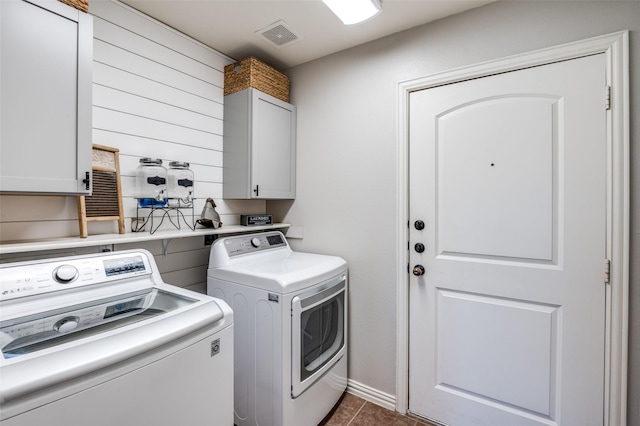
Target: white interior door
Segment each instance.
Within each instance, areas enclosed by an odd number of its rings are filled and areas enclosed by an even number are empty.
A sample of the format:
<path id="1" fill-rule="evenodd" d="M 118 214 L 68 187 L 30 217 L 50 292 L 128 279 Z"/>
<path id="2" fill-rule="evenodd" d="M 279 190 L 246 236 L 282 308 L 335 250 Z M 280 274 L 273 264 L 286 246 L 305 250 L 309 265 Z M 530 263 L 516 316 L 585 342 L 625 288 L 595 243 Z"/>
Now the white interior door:
<path id="1" fill-rule="evenodd" d="M 409 412 L 453 426 L 601 425 L 604 417 L 605 282 L 603 264 L 605 259 L 607 182 L 606 167 L 605 54 L 599 54 L 413 92 L 410 96 L 410 265 L 424 265 L 425 274 L 410 278 Z M 413 225 L 419 219 L 426 224 L 421 231 Z M 418 242 L 426 246 L 422 253 L 415 249 Z"/>

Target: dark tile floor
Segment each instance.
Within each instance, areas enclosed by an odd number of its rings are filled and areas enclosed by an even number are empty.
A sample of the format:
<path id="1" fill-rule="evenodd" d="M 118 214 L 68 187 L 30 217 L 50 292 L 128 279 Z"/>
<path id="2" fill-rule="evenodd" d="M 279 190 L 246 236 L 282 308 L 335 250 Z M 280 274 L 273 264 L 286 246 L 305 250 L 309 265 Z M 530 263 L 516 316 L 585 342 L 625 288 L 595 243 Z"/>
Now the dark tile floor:
<path id="1" fill-rule="evenodd" d="M 345 393 L 336 408 L 321 422 L 320 426 L 422 426 L 437 426 L 431 423 L 413 418 L 408 416 L 404 416 L 394 411 L 388 410 L 349 393 Z"/>

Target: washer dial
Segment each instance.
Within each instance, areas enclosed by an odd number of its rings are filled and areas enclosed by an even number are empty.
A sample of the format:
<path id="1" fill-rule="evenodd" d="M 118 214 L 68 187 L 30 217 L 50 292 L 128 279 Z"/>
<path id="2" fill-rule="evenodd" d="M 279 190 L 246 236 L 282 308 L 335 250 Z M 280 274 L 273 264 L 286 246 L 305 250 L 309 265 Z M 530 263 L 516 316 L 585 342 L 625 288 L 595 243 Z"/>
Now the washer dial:
<path id="1" fill-rule="evenodd" d="M 61 333 L 65 333 L 74 330 L 78 326 L 80 319 L 76 316 L 69 316 L 64 318 L 63 318 L 58 321 L 54 324 L 54 330 Z"/>
<path id="2" fill-rule="evenodd" d="M 53 275 L 54 279 L 58 282 L 62 284 L 66 284 L 71 282 L 75 280 L 78 276 L 78 270 L 74 266 L 70 265 L 62 265 L 55 269 Z"/>

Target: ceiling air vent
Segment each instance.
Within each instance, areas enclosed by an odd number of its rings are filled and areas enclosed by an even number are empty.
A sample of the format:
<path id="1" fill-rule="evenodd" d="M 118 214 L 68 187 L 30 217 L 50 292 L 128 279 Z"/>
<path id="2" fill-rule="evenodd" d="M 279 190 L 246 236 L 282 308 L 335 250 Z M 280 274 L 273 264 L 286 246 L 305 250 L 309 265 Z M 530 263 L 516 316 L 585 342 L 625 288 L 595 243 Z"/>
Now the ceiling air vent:
<path id="1" fill-rule="evenodd" d="M 293 30 L 283 21 L 281 20 L 255 32 L 255 34 L 265 39 L 272 44 L 278 47 L 284 46 L 300 40 L 301 38 L 293 32 Z"/>

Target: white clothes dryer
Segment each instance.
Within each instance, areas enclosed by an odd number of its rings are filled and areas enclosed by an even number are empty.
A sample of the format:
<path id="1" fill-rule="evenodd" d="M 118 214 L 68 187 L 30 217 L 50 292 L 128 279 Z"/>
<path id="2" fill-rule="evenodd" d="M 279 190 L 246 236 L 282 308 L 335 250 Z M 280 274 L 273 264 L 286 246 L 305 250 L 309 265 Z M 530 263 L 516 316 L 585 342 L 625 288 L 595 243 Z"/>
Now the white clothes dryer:
<path id="1" fill-rule="evenodd" d="M 348 269 L 346 261 L 339 257 L 293 251 L 282 234 L 278 231 L 221 238 L 211 248 L 207 282 L 208 294 L 226 301 L 234 310 L 234 408 L 236 425 L 283 426 L 315 426 L 328 414 L 347 388 L 347 311 Z"/>

